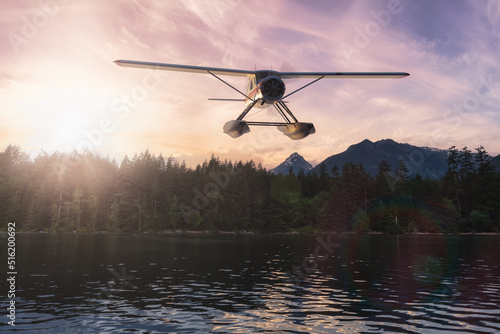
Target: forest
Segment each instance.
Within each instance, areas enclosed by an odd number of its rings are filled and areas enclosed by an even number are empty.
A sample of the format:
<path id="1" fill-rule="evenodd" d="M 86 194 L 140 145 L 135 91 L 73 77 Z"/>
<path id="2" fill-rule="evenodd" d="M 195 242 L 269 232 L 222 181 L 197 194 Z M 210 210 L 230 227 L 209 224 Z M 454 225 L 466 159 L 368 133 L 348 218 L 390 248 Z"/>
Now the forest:
<path id="1" fill-rule="evenodd" d="M 149 233 L 191 231 L 225 231 L 267 233 L 276 232 L 346 232 L 361 233 L 376 232 L 394 234 L 422 232 L 447 233 L 500 232 L 500 178 L 491 163 L 491 158 L 482 146 L 472 152 L 465 147 L 459 150 L 454 146 L 448 150 L 448 171 L 442 179 L 423 178 L 418 175 L 410 179 L 403 160 L 396 166 L 391 166 L 384 160 L 378 167 L 378 173 L 374 176 L 369 175 L 361 164 L 348 163 L 343 166 L 336 166 L 330 171 L 322 164 L 319 174 L 292 173 L 275 175 L 253 161 L 241 162 L 222 161 L 215 156 L 192 169 L 171 157 L 155 156 L 147 150 L 130 158 L 126 156 L 120 163 L 92 152 L 51 153 L 42 152 L 33 159 L 16 145 L 9 145 L 0 154 L 0 230 L 5 230 L 8 222 L 16 222 L 17 230 L 28 232 L 104 232 Z"/>

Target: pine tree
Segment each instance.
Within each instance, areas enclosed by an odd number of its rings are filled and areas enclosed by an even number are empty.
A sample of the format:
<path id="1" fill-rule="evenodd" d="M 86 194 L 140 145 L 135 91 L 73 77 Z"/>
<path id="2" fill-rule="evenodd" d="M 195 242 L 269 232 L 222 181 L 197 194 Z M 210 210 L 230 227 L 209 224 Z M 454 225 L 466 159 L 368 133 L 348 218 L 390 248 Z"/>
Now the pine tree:
<path id="1" fill-rule="evenodd" d="M 71 203 L 71 209 L 72 225 L 73 225 L 76 232 L 80 232 L 81 227 L 82 207 L 82 201 L 83 193 L 80 189 L 76 189 L 74 193 L 73 194 L 73 199 Z"/>
<path id="2" fill-rule="evenodd" d="M 466 147 L 464 147 L 460 155 L 460 167 L 459 171 L 461 179 L 465 182 L 472 177 L 475 171 L 475 166 L 471 151 Z"/>
<path id="3" fill-rule="evenodd" d="M 332 168 L 332 169 L 331 173 L 333 178 L 336 179 L 340 177 L 340 173 L 339 173 L 340 171 L 338 166 L 336 165 L 335 164 Z"/>
<path id="4" fill-rule="evenodd" d="M 178 200 L 176 195 L 173 195 L 169 208 L 168 215 L 168 226 L 172 228 L 173 231 L 176 231 L 180 223 L 181 217 L 181 213 L 179 210 L 179 205 Z"/>
<path id="5" fill-rule="evenodd" d="M 499 178 L 491 162 L 491 158 L 482 145 L 478 148 L 476 148 L 477 153 L 475 159 L 477 166 L 477 177 L 475 185 L 474 209 L 486 215 L 487 215 L 488 221 L 494 220 L 498 215 L 498 205 L 499 199 L 498 190 L 500 185 L 499 182 Z M 482 228 L 489 229 L 492 227 L 484 226 Z"/>
<path id="6" fill-rule="evenodd" d="M 459 220 L 461 217 L 461 212 L 460 189 L 459 177 L 460 159 L 460 154 L 458 149 L 455 146 L 449 147 L 447 160 L 448 168 L 444 178 L 445 195 L 449 198 L 452 199 L 457 208 L 459 215 Z"/>
<path id="7" fill-rule="evenodd" d="M 471 151 L 466 147 L 464 147 L 460 155 L 460 167 L 459 171 L 460 179 L 460 193 L 462 197 L 461 204 L 462 209 L 464 214 L 471 212 L 473 207 L 474 191 L 473 182 L 474 184 L 475 171 L 476 171 L 474 162 Z"/>
<path id="8" fill-rule="evenodd" d="M 374 230 L 387 232 L 436 230 L 428 221 L 441 222 L 446 231 L 500 231 L 500 180 L 491 163 L 491 159 L 482 145 L 474 155 L 465 147 L 461 152 L 453 146 L 448 151 L 448 171 L 442 180 L 422 179 L 419 175 L 409 180 L 407 167 L 400 161 L 393 174 L 387 160 L 380 164 L 374 181 L 361 164 L 348 163 L 342 166 L 342 174 L 334 166 L 331 178 L 324 167 L 320 168 L 320 174 L 274 175 L 252 162 L 223 162 L 215 156 L 193 169 L 171 157 L 165 161 L 161 155 L 157 157 L 148 151 L 136 154 L 131 160 L 126 156 L 120 164 L 94 153 L 40 153 L 33 161 L 16 146 L 11 145 L 0 153 L 0 221 L 12 220 L 23 221 L 20 229 L 28 231 L 105 231 L 118 232 L 155 231 L 167 229 L 251 230 L 270 231 L 304 230 L 314 228 L 342 231 L 354 228 L 361 231 Z M 209 202 L 206 207 L 193 209 L 193 188 Z M 457 229 L 459 211 L 464 225 Z M 190 215 L 186 221 L 183 216 L 187 211 Z"/>
<path id="9" fill-rule="evenodd" d="M 408 183 L 408 173 L 409 171 L 405 164 L 404 160 L 399 160 L 398 166 L 397 167 L 395 171 L 395 176 L 396 180 L 395 189 L 396 193 L 401 194 L 405 193 L 407 191 Z"/>
<path id="10" fill-rule="evenodd" d="M 453 146 L 449 148 L 448 153 L 447 161 L 448 167 L 448 172 L 458 174 L 458 172 L 460 165 L 460 154 L 458 149 L 454 146 Z"/>
<path id="11" fill-rule="evenodd" d="M 391 167 L 389 163 L 385 159 L 379 164 L 375 178 L 375 185 L 376 191 L 379 196 L 383 196 L 394 192 L 395 179 L 394 175 L 391 171 Z"/>
<path id="12" fill-rule="evenodd" d="M 319 165 L 320 177 L 320 178 L 324 179 L 328 177 L 329 177 L 329 175 L 327 171 L 327 167 L 325 163 L 323 162 Z"/>

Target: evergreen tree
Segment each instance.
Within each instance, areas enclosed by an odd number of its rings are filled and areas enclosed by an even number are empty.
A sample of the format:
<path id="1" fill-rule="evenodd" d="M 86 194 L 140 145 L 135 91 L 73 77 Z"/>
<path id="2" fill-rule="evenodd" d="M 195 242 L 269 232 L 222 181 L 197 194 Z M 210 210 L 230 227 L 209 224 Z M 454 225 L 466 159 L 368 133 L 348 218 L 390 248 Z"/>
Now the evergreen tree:
<path id="1" fill-rule="evenodd" d="M 458 174 L 458 172 L 460 165 L 460 154 L 458 149 L 454 146 L 453 146 L 449 148 L 448 153 L 447 160 L 448 168 L 448 172 Z"/>
<path id="2" fill-rule="evenodd" d="M 401 195 L 407 191 L 408 181 L 408 169 L 405 164 L 404 160 L 399 160 L 398 166 L 397 167 L 395 171 L 395 178 L 396 182 L 394 188 L 396 192 L 397 193 Z"/>
<path id="3" fill-rule="evenodd" d="M 338 166 L 336 165 L 335 164 L 332 168 L 332 169 L 331 173 L 333 178 L 336 179 L 340 177 L 340 171 Z"/>
<path id="4" fill-rule="evenodd" d="M 472 177 L 475 172 L 475 166 L 471 151 L 466 147 L 464 147 L 461 152 L 460 157 L 460 166 L 459 173 L 462 181 L 465 182 L 471 181 Z"/>
<path id="5" fill-rule="evenodd" d="M 460 192 L 462 200 L 461 201 L 461 208 L 464 216 L 467 212 L 471 212 L 473 207 L 474 193 L 474 188 L 473 186 L 475 174 L 475 164 L 472 155 L 471 151 L 466 147 L 464 147 L 461 152 L 460 157 L 460 167 L 459 171 L 460 179 Z"/>
<path id="6" fill-rule="evenodd" d="M 461 216 L 460 188 L 459 178 L 460 158 L 460 154 L 458 149 L 455 146 L 449 147 L 447 161 L 448 168 L 444 178 L 445 195 L 453 201 L 457 208 L 459 215 L 459 221 Z"/>
<path id="7" fill-rule="evenodd" d="M 319 166 L 320 175 L 319 173 L 320 178 L 325 179 L 328 177 L 329 177 L 329 175 L 327 171 L 327 167 L 325 163 L 323 161 Z"/>
<path id="8" fill-rule="evenodd" d="M 175 231 L 176 231 L 178 227 L 180 224 L 181 217 L 181 213 L 179 210 L 179 205 L 178 200 L 176 195 L 173 195 L 172 198 L 169 209 L 168 216 L 168 227 Z"/>
<path id="9" fill-rule="evenodd" d="M 448 152 L 448 171 L 442 180 L 424 179 L 418 175 L 410 179 L 404 162 L 400 161 L 393 174 L 387 161 L 381 162 L 374 180 L 361 164 L 345 163 L 340 169 L 333 167 L 331 177 L 324 168 L 320 168 L 320 175 L 302 173 L 276 176 L 252 161 L 224 162 L 215 156 L 192 169 L 170 157 L 155 156 L 147 150 L 137 154 L 131 159 L 126 156 L 120 164 L 91 152 L 52 153 L 42 152 L 32 160 L 16 146 L 10 145 L 0 154 L 0 221 L 18 221 L 20 231 L 66 231 L 154 232 L 169 229 L 225 230 L 284 231 L 312 231 L 316 229 L 332 231 L 379 231 L 389 233 L 420 231 L 500 231 L 500 180 L 485 149 L 481 146 L 474 155 L 465 147 L 461 153 L 453 145 Z M 461 216 L 463 225 L 456 224 Z"/>
<path id="10" fill-rule="evenodd" d="M 475 159 L 477 166 L 477 177 L 475 185 L 474 209 L 478 212 L 477 217 L 481 214 L 485 215 L 484 223 L 482 225 L 478 230 L 492 230 L 495 219 L 498 217 L 499 211 L 499 199 L 498 190 L 500 187 L 499 177 L 495 170 L 495 169 L 491 162 L 491 158 L 482 145 L 480 147 L 476 149 L 477 153 Z"/>
<path id="11" fill-rule="evenodd" d="M 378 195 L 383 196 L 394 192 L 394 188 L 396 179 L 393 173 L 391 173 L 391 167 L 389 163 L 385 159 L 379 164 L 375 178 L 375 187 Z"/>

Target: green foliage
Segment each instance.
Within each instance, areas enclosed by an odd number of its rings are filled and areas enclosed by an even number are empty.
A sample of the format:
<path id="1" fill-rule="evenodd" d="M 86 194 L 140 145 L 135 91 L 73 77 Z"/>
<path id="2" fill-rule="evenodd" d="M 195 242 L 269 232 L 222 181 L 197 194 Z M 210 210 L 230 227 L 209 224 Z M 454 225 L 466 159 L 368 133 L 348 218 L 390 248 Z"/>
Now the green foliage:
<path id="1" fill-rule="evenodd" d="M 293 229 L 293 232 L 297 232 L 303 234 L 313 234 L 318 232 L 315 228 L 309 225 Z"/>
<path id="2" fill-rule="evenodd" d="M 468 231 L 473 232 L 491 232 L 493 225 L 491 220 L 488 214 L 479 212 L 480 211 L 473 210 L 470 214 L 466 222 L 466 227 Z"/>
<path id="3" fill-rule="evenodd" d="M 347 163 L 339 168 L 334 168 L 330 175 L 323 165 L 319 174 L 274 175 L 252 161 L 244 162 L 222 161 L 215 156 L 192 169 L 170 157 L 155 156 L 148 151 L 125 158 L 119 163 L 91 152 L 77 153 L 41 153 L 32 160 L 16 146 L 10 145 L 0 153 L 0 220 L 5 227 L 8 221 L 16 221 L 21 231 L 88 232 L 153 232 L 187 230 L 212 231 L 254 231 L 263 232 L 296 231 L 309 234 L 317 231 L 402 233 L 425 232 L 477 232 L 500 231 L 500 198 L 498 194 L 500 179 L 483 147 L 478 148 L 476 155 L 465 148 L 461 151 L 451 147 L 448 159 L 448 172 L 442 180 L 424 179 L 418 175 L 410 179 L 407 167 L 402 160 L 393 171 L 387 162 L 382 162 L 375 177 L 370 176 L 361 164 Z"/>
<path id="4" fill-rule="evenodd" d="M 354 217 L 353 230 L 359 233 L 364 233 L 370 231 L 370 220 L 366 212 L 362 209 L 358 209 Z"/>

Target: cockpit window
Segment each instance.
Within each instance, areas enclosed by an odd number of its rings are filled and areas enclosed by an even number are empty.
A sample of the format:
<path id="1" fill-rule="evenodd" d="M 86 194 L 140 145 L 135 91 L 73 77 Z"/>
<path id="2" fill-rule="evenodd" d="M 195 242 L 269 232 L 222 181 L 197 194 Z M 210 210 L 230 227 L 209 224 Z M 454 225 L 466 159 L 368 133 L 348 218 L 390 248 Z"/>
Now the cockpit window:
<path id="1" fill-rule="evenodd" d="M 253 76 L 249 79 L 248 88 L 248 92 L 251 92 L 254 88 L 256 84 L 256 81 L 255 76 Z"/>

